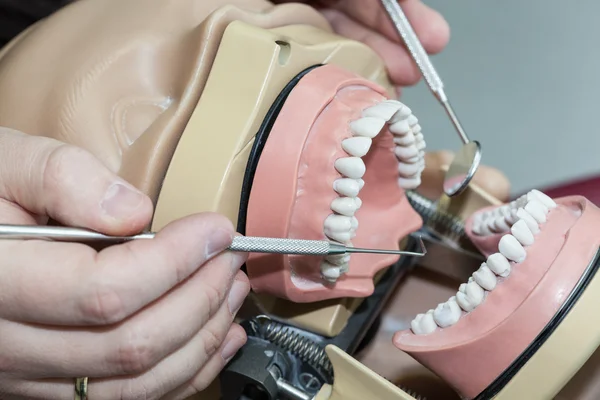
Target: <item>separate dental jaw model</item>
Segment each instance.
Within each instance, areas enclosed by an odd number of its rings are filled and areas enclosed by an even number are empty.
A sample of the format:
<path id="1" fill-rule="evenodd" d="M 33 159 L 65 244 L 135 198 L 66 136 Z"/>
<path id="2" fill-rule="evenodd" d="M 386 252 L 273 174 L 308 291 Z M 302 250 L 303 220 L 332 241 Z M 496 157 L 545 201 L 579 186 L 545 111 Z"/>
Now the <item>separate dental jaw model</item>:
<path id="1" fill-rule="evenodd" d="M 339 158 L 334 163 L 335 169 L 343 176 L 333 182 L 333 189 L 339 196 L 331 202 L 332 213 L 326 218 L 323 228 L 324 233 L 329 239 L 351 246 L 360 222 L 355 216 L 356 211 L 362 206 L 362 200 L 358 196 L 365 183 L 363 177 L 367 169 L 361 158 L 368 153 L 376 136 L 391 132 L 395 146 L 394 152 L 398 161 L 398 185 L 404 189 L 415 189 L 421 184 L 421 174 L 425 167 L 424 158 L 426 145 L 418 121 L 409 107 L 396 100 L 385 100 L 364 110 L 360 118 L 349 123 L 349 134 L 353 135 L 340 142 L 342 147 L 349 157 Z M 321 263 L 321 270 L 324 278 L 331 282 L 336 282 L 339 277 L 348 271 L 351 255 L 330 255 Z"/>

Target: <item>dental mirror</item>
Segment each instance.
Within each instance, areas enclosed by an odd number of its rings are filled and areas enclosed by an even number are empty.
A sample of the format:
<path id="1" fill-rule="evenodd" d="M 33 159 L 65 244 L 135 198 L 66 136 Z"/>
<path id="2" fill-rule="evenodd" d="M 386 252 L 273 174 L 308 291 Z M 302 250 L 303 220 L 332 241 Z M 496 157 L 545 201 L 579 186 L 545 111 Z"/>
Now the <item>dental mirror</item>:
<path id="1" fill-rule="evenodd" d="M 444 193 L 448 196 L 452 197 L 457 195 L 464 191 L 477 171 L 481 160 L 481 145 L 476 141 L 469 141 L 463 145 L 459 152 L 455 156 L 445 176 L 443 187 Z"/>

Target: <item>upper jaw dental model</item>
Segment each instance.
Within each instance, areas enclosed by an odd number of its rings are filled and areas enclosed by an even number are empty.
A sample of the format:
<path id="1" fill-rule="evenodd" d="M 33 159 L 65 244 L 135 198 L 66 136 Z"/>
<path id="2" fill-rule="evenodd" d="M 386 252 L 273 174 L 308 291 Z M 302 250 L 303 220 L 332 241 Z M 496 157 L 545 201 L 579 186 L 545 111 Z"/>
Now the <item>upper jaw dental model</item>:
<path id="1" fill-rule="evenodd" d="M 510 203 L 499 207 L 489 207 L 478 211 L 466 221 L 465 230 L 472 242 L 487 259 L 448 300 L 418 315 L 411 321 L 410 328 L 396 333 L 393 340 L 395 346 L 406 352 L 447 382 L 465 399 L 483 399 L 494 398 L 543 343 L 560 322 L 558 318 L 566 307 L 572 307 L 573 294 L 581 290 L 580 286 L 593 267 L 600 242 L 596 235 L 590 234 L 600 221 L 600 211 L 583 197 L 576 196 L 554 199 L 537 190 L 533 190 Z"/>

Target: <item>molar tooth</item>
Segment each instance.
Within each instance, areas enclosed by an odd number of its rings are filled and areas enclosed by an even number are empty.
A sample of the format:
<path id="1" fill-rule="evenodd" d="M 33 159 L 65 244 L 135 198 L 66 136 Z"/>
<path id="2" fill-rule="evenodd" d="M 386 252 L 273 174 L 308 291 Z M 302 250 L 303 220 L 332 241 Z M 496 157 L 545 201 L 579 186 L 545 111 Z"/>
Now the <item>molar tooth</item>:
<path id="1" fill-rule="evenodd" d="M 410 126 L 407 119 L 403 119 L 405 120 L 400 120 L 389 125 L 389 129 L 394 135 L 403 136 L 409 134 L 407 133 L 412 133 Z"/>
<path id="2" fill-rule="evenodd" d="M 515 208 L 510 208 L 510 212 L 509 213 L 506 217 L 506 221 L 510 224 L 512 224 L 516 223 L 519 219 L 518 215 L 518 210 L 514 209 Z"/>
<path id="3" fill-rule="evenodd" d="M 389 123 L 393 123 L 397 122 L 401 120 L 406 120 L 411 114 L 412 116 L 412 110 L 407 106 L 402 103 L 398 102 L 403 106 L 390 118 Z"/>
<path id="4" fill-rule="evenodd" d="M 404 178 L 400 177 L 399 179 L 398 177 L 398 183 L 400 187 L 406 190 L 413 190 L 419 187 L 421 183 L 421 181 L 420 177 L 410 178 Z"/>
<path id="5" fill-rule="evenodd" d="M 474 280 L 464 286 L 464 291 L 458 291 L 456 295 L 456 299 L 457 303 L 461 308 L 467 312 L 474 310 L 476 307 L 482 303 L 484 296 L 484 291 Z"/>
<path id="6" fill-rule="evenodd" d="M 358 179 L 363 177 L 366 171 L 366 167 L 363 161 L 360 157 L 345 157 L 336 160 L 334 164 L 335 169 L 341 174 L 349 178 Z"/>
<path id="7" fill-rule="evenodd" d="M 350 123 L 349 126 L 354 135 L 358 136 L 362 136 L 370 138 L 373 138 L 379 134 L 382 130 L 385 125 L 386 121 L 378 118 L 370 117 L 364 117 Z"/>
<path id="8" fill-rule="evenodd" d="M 340 267 L 333 265 L 329 264 L 329 263 L 325 261 L 321 263 L 321 273 L 323 277 L 327 280 L 331 282 L 335 282 L 341 275 L 341 272 Z"/>
<path id="9" fill-rule="evenodd" d="M 411 115 L 407 117 L 408 124 L 412 127 L 416 126 L 418 123 L 418 118 L 412 114 Z"/>
<path id="10" fill-rule="evenodd" d="M 342 147 L 349 155 L 357 157 L 362 157 L 367 154 L 370 148 L 373 140 L 367 137 L 357 136 L 356 137 L 348 138 L 342 141 Z"/>
<path id="11" fill-rule="evenodd" d="M 555 201 L 550 197 L 544 193 L 536 189 L 532 189 L 528 194 L 530 198 L 534 198 L 536 199 L 549 209 L 552 209 L 557 207 L 557 205 Z"/>
<path id="12" fill-rule="evenodd" d="M 530 230 L 533 234 L 536 234 L 540 232 L 540 230 L 539 226 L 537 222 L 525 209 L 521 208 L 517 210 L 517 214 L 516 214 L 519 219 L 524 220 Z"/>
<path id="13" fill-rule="evenodd" d="M 492 228 L 497 232 L 506 232 L 510 230 L 509 226 L 506 222 L 504 217 L 500 216 L 495 218 L 492 223 Z"/>
<path id="14" fill-rule="evenodd" d="M 415 144 L 416 142 L 415 136 L 411 133 L 409 131 L 409 133 L 403 136 L 394 136 L 393 140 L 395 144 L 402 146 L 409 146 Z"/>
<path id="15" fill-rule="evenodd" d="M 352 217 L 359 207 L 358 207 L 356 202 L 356 198 L 348 197 L 338 197 L 331 202 L 330 208 L 334 211 L 345 216 Z"/>
<path id="16" fill-rule="evenodd" d="M 534 238 L 533 234 L 524 220 L 518 220 L 511 228 L 511 232 L 514 237 L 524 246 L 531 246 L 534 242 Z"/>
<path id="17" fill-rule="evenodd" d="M 477 271 L 473 272 L 473 277 L 474 281 L 478 283 L 482 288 L 489 291 L 493 290 L 496 286 L 497 280 L 494 274 L 484 261 Z"/>
<path id="18" fill-rule="evenodd" d="M 422 150 L 426 149 L 426 143 L 423 139 L 422 141 L 418 141 L 416 142 L 416 146 L 419 151 L 424 151 Z M 421 155 L 420 153 L 419 155 Z"/>
<path id="19" fill-rule="evenodd" d="M 407 164 L 399 161 L 398 166 L 398 171 L 400 175 L 401 176 L 405 178 L 409 178 L 413 176 L 418 173 L 420 168 L 420 164 L 419 163 L 411 164 Z"/>
<path id="20" fill-rule="evenodd" d="M 524 261 L 526 257 L 526 251 L 514 236 L 507 234 L 502 237 L 499 242 L 498 246 L 500 253 L 508 259 L 513 261 L 517 263 L 520 263 Z"/>
<path id="21" fill-rule="evenodd" d="M 497 275 L 503 277 L 509 276 L 511 268 L 509 263 L 507 259 L 503 254 L 499 253 L 494 253 L 487 258 L 486 265 Z"/>
<path id="22" fill-rule="evenodd" d="M 524 209 L 526 211 L 540 224 L 546 222 L 546 214 L 548 210 L 542 203 L 535 199 L 528 202 Z"/>
<path id="23" fill-rule="evenodd" d="M 348 264 L 350 261 L 351 255 L 349 254 L 337 254 L 333 255 L 329 255 L 325 257 L 325 261 L 332 265 L 333 266 L 343 266 L 344 264 Z"/>
<path id="24" fill-rule="evenodd" d="M 357 230 L 359 226 L 359 224 L 358 219 L 354 216 L 352 216 L 351 219 L 351 230 Z"/>
<path id="25" fill-rule="evenodd" d="M 459 319 L 461 315 L 461 310 L 457 302 L 455 297 L 453 295 L 447 302 L 439 304 L 436 308 L 433 313 L 433 317 L 438 326 L 443 328 L 451 326 L 455 324 Z"/>
<path id="26" fill-rule="evenodd" d="M 413 126 L 412 125 L 411 129 L 414 134 L 421 133 L 422 128 L 421 127 L 419 124 L 417 124 Z"/>
<path id="27" fill-rule="evenodd" d="M 343 215 L 330 214 L 324 221 L 324 228 L 332 232 L 342 232 L 349 231 L 352 225 L 351 218 Z"/>
<path id="28" fill-rule="evenodd" d="M 417 156 L 419 155 L 417 147 L 414 145 L 408 147 L 398 146 L 395 147 L 395 153 L 398 158 L 399 159 L 403 161 L 406 159 L 411 159 L 409 158 Z"/>
<path id="29" fill-rule="evenodd" d="M 334 231 L 324 230 L 325 235 L 331 239 L 331 240 L 343 243 L 350 241 L 353 237 L 353 232 L 349 231 Z"/>
<path id="30" fill-rule="evenodd" d="M 434 310 L 429 310 L 429 311 L 425 313 L 420 322 L 420 324 L 421 328 L 425 335 L 431 333 L 437 329 L 437 325 L 435 322 L 433 315 Z"/>
<path id="31" fill-rule="evenodd" d="M 403 106 L 403 104 L 396 100 L 386 100 L 377 104 L 366 109 L 362 113 L 363 117 L 370 117 L 382 119 L 386 121 L 390 120 Z"/>
<path id="32" fill-rule="evenodd" d="M 523 208 L 528 202 L 527 196 L 526 195 L 522 195 L 524 196 L 521 196 L 517 199 L 510 203 L 510 205 L 511 207 L 516 209 Z"/>
<path id="33" fill-rule="evenodd" d="M 334 191 L 343 196 L 352 197 L 356 197 L 360 191 L 361 187 L 359 180 L 352 179 L 346 178 L 342 178 L 334 181 L 333 186 Z"/>

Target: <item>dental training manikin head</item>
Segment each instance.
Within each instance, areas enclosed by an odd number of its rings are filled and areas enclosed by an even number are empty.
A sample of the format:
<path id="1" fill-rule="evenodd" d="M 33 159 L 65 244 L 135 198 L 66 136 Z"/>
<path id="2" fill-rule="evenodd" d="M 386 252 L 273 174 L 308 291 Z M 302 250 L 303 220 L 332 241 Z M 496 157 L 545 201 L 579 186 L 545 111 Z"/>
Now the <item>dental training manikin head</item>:
<path id="1" fill-rule="evenodd" d="M 434 196 L 424 181 L 441 172 L 444 160 L 426 170 L 425 141 L 415 110 L 396 100 L 382 61 L 367 46 L 335 36 L 322 15 L 301 3 L 275 6 L 264 0 L 236 0 L 223 7 L 221 0 L 79 0 L 33 27 L 0 51 L 0 126 L 50 137 L 87 149 L 114 171 L 149 195 L 155 203 L 153 231 L 180 217 L 202 211 L 216 211 L 229 217 L 244 235 L 329 240 L 360 247 L 390 249 L 402 247 L 408 235 L 423 228 L 423 220 L 408 201 L 406 192 L 416 190 Z M 583 329 L 582 320 L 596 296 L 595 257 L 600 241 L 594 230 L 600 218 L 599 210 L 582 197 L 551 199 L 535 190 L 511 203 L 503 204 L 506 185 L 482 182 L 492 195 L 483 196 L 486 207 L 467 214 L 465 230 L 474 248 L 487 258 L 466 282 L 453 288 L 450 298 L 439 305 L 425 295 L 406 299 L 401 294 L 412 289 L 410 276 L 401 286 L 389 314 L 419 308 L 393 338 L 393 349 L 380 358 L 411 371 L 425 365 L 465 399 L 543 399 L 547 393 L 557 394 L 600 343 L 598 329 Z M 381 274 L 400 260 L 397 256 L 365 255 L 315 257 L 251 254 L 246 266 L 254 292 L 288 308 L 292 324 L 334 337 L 333 319 L 353 312 L 362 299 L 370 297 Z M 447 287 L 433 289 L 431 299 L 446 293 Z M 562 357 L 557 368 L 548 367 L 551 357 Z M 314 317 L 327 308 L 328 318 Z"/>

